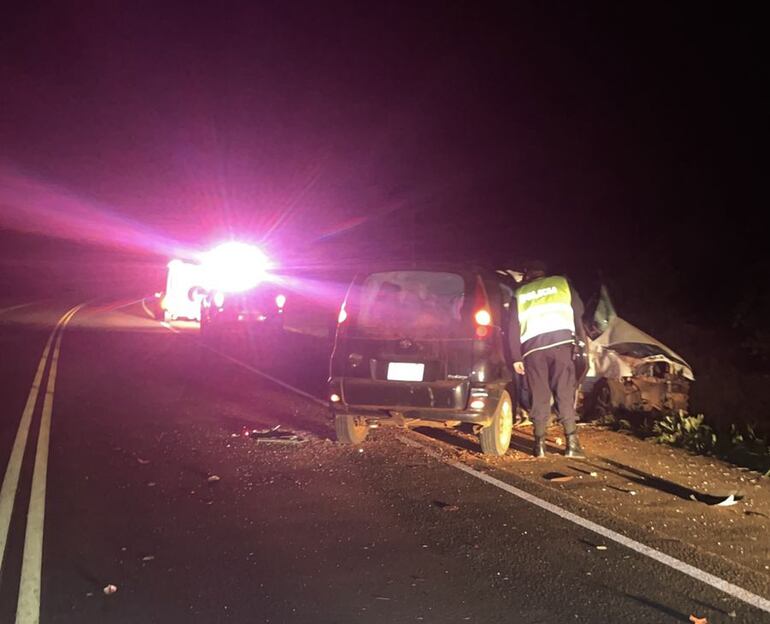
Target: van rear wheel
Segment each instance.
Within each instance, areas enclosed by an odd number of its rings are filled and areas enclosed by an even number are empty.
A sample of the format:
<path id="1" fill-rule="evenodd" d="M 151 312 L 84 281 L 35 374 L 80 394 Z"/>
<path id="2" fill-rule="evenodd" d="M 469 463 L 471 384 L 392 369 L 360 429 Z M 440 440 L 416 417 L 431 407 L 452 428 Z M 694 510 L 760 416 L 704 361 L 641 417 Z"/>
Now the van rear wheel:
<path id="1" fill-rule="evenodd" d="M 364 421 L 352 415 L 346 414 L 335 414 L 335 429 L 338 442 L 349 444 L 360 444 L 366 439 L 368 432 L 368 427 Z"/>
<path id="2" fill-rule="evenodd" d="M 509 448 L 512 434 L 513 424 L 513 412 L 512 401 L 510 395 L 507 391 L 503 391 L 499 402 L 492 418 L 492 422 L 487 426 L 481 429 L 479 433 L 479 440 L 483 454 L 493 456 L 501 456 L 505 454 Z"/>

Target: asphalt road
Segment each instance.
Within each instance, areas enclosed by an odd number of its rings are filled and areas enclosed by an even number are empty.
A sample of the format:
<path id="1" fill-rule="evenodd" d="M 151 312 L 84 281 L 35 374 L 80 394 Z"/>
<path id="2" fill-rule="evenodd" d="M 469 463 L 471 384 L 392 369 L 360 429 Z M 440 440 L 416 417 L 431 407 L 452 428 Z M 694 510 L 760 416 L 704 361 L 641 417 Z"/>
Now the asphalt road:
<path id="1" fill-rule="evenodd" d="M 381 430 L 361 449 L 336 445 L 324 406 L 259 375 L 257 369 L 313 395 L 321 392 L 325 375 L 323 347 L 294 333 L 262 345 L 241 341 L 223 355 L 202 347 L 192 328 L 164 326 L 144 316 L 139 304 L 126 301 L 88 303 L 54 336 L 54 327 L 78 301 L 67 302 L 5 303 L 0 307 L 0 466 L 6 471 L 1 502 L 10 512 L 0 576 L 0 622 L 42 623 L 335 622 L 560 622 L 688 622 L 692 614 L 712 622 L 768 622 L 769 613 L 505 491 L 404 442 L 399 432 Z M 18 486 L 13 488 L 14 446 L 46 343 L 48 350 L 22 458 L 17 452 Z M 262 443 L 243 433 L 278 425 L 301 433 L 302 443 Z M 55 385 L 51 383 L 51 362 L 57 354 Z M 44 444 L 50 418 L 50 445 Z"/>

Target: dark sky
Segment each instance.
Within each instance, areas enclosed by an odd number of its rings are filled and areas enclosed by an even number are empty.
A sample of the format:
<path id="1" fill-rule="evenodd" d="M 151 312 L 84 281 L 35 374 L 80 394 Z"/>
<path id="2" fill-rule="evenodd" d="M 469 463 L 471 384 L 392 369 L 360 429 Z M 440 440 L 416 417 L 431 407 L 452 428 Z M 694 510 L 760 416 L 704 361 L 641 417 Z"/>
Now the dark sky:
<path id="1" fill-rule="evenodd" d="M 499 9 L 488 3 L 132 2 L 76 2 L 18 3 L 0 24 L 0 219 L 7 247 L 17 231 L 31 231 L 163 254 L 178 246 L 203 246 L 227 234 L 264 240 L 274 254 L 332 262 L 347 255 L 404 257 L 414 251 L 479 257 L 532 256 L 583 266 L 673 266 L 704 284 L 724 277 L 728 265 L 762 259 L 765 239 L 753 215 L 765 209 L 767 197 L 762 184 L 768 106 L 759 15 L 744 7 L 675 3 L 507 3 Z"/>

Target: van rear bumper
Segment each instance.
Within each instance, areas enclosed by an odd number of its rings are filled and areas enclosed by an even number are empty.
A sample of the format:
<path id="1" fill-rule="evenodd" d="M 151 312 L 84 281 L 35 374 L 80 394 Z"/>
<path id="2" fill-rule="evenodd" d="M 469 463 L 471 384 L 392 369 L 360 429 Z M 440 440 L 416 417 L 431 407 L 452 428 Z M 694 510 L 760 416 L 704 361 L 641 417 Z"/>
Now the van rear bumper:
<path id="1" fill-rule="evenodd" d="M 331 404 L 332 411 L 337 414 L 349 414 L 369 420 L 387 420 L 399 417 L 439 422 L 454 421 L 484 425 L 489 424 L 505 384 L 487 386 L 471 390 L 467 381 L 420 384 L 407 384 L 366 380 L 332 378 L 330 382 L 330 393 L 337 394 L 340 400 Z M 477 409 L 469 409 L 469 398 L 484 398 L 484 407 Z"/>

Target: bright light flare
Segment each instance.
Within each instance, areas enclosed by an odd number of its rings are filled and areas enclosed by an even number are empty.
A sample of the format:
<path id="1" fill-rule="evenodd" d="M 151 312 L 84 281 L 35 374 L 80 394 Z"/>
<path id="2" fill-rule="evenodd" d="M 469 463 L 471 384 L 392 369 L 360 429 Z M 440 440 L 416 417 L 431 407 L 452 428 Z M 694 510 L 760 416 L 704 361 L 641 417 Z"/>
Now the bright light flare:
<path id="1" fill-rule="evenodd" d="M 286 296 L 282 294 L 278 294 L 275 298 L 275 302 L 277 306 L 279 309 L 283 309 L 286 303 Z"/>
<path id="2" fill-rule="evenodd" d="M 207 275 L 207 282 L 217 290 L 225 292 L 240 292 L 253 288 L 266 279 L 270 263 L 267 257 L 258 247 L 237 241 L 231 241 L 219 245 L 204 255 L 202 264 Z"/>
<path id="3" fill-rule="evenodd" d="M 474 316 L 475 322 L 480 326 L 486 327 L 490 325 L 492 321 L 491 315 L 489 311 L 485 309 L 481 309 L 476 312 Z"/>

